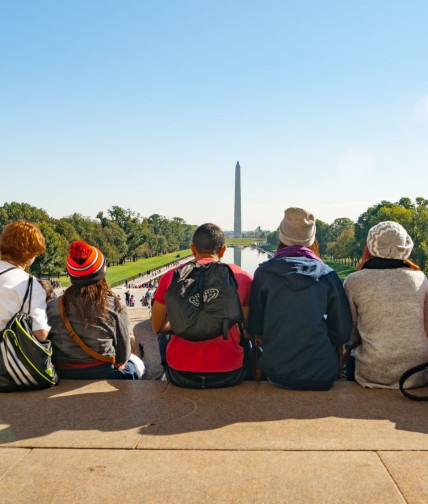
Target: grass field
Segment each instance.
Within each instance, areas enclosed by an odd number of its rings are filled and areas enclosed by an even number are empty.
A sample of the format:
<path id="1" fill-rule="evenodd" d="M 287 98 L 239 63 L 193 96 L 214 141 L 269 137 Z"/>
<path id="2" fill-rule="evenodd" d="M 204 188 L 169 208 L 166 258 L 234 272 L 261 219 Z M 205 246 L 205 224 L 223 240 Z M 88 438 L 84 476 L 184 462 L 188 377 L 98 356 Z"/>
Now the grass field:
<path id="1" fill-rule="evenodd" d="M 227 237 L 225 241 L 226 242 L 226 246 L 234 246 L 232 245 L 241 246 L 246 246 L 251 245 L 256 242 L 260 242 L 260 240 L 253 238 L 231 238 Z"/>
<path id="2" fill-rule="evenodd" d="M 156 269 L 177 259 L 191 255 L 191 250 L 189 249 L 179 251 L 145 259 L 140 259 L 134 262 L 128 262 L 122 265 L 112 266 L 108 267 L 106 277 L 107 281 L 110 286 L 115 285 L 119 282 L 121 283 L 130 278 L 148 270 Z M 226 238 L 226 245 L 229 246 L 235 245 L 242 246 L 249 245 L 255 242 L 254 238 Z M 66 276 L 62 276 L 59 278 L 62 287 L 68 287 L 70 284 L 70 279 Z"/>
<path id="3" fill-rule="evenodd" d="M 342 281 L 350 274 L 356 271 L 356 267 L 348 265 L 340 263 L 335 261 L 329 260 L 324 260 L 324 262 L 336 271 Z"/>
<path id="4" fill-rule="evenodd" d="M 190 249 L 186 249 L 175 252 L 145 259 L 140 259 L 134 262 L 128 262 L 122 265 L 112 266 L 108 267 L 106 277 L 107 281 L 110 286 L 124 281 L 147 271 L 158 268 L 175 260 L 191 255 Z M 61 276 L 59 279 L 62 287 L 67 287 L 71 284 L 69 278 L 65 276 Z"/>

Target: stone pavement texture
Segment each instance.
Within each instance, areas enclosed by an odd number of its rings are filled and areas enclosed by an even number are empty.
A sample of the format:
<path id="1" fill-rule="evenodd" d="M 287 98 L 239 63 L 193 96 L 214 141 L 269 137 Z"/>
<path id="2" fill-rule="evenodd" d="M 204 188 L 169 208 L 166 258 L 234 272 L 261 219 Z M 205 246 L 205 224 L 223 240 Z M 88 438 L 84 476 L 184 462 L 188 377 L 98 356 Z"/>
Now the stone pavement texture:
<path id="1" fill-rule="evenodd" d="M 397 391 L 364 389 L 352 382 L 339 382 L 328 392 L 289 391 L 276 388 L 268 383 L 246 383 L 229 389 L 207 390 L 180 389 L 162 381 L 117 382 L 105 381 L 92 382 L 63 380 L 57 387 L 42 391 L 1 394 L 0 402 L 0 503 L 60 502 L 65 503 L 120 501 L 153 504 L 174 502 L 185 503 L 428 503 L 428 404 L 408 401 Z"/>
<path id="2" fill-rule="evenodd" d="M 148 504 L 345 503 L 428 504 L 428 403 L 409 401 L 397 391 L 364 389 L 351 382 L 338 382 L 327 392 L 294 391 L 278 389 L 268 383 L 248 382 L 228 389 L 206 390 L 181 389 L 162 381 L 80 381 L 64 380 L 56 387 L 48 390 L 0 394 L 0 500 L 1 504 L 54 503 L 102 503 L 115 501 Z M 156 336 L 151 332 L 148 309 L 130 310 L 131 323 L 137 342 L 142 343 L 150 360 L 149 371 L 154 376 L 161 369 L 156 350 Z"/>

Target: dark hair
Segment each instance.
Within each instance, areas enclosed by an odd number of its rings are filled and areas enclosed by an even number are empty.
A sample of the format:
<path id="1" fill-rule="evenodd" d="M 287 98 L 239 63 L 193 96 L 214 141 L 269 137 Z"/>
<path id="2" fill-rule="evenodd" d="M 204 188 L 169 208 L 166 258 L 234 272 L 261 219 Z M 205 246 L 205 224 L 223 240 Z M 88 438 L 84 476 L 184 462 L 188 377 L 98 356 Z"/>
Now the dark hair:
<path id="1" fill-rule="evenodd" d="M 95 325 L 99 319 L 108 319 L 107 304 L 108 297 L 113 297 L 115 308 L 120 312 L 122 308 L 118 297 L 112 292 L 104 278 L 93 284 L 87 285 L 79 285 L 73 284 L 65 290 L 63 295 L 64 309 L 68 316 L 72 311 L 77 318 L 84 322 L 86 327 L 89 325 Z"/>
<path id="2" fill-rule="evenodd" d="M 196 249 L 200 254 L 205 253 L 213 253 L 218 254 L 224 245 L 225 243 L 224 233 L 219 227 L 214 224 L 210 223 L 205 223 L 197 228 L 192 238 L 192 242 Z"/>
<path id="3" fill-rule="evenodd" d="M 46 293 L 46 303 L 47 303 L 55 298 L 55 295 L 53 285 L 49 281 L 41 279 L 38 280 L 38 281 L 45 291 Z"/>

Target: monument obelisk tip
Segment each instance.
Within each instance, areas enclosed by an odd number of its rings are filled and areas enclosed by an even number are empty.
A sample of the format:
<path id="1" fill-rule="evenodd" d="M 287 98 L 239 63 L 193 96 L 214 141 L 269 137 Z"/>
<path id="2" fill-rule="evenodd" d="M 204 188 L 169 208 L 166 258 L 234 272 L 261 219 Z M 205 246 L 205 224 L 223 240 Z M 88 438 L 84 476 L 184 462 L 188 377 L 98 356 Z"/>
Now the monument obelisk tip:
<path id="1" fill-rule="evenodd" d="M 238 160 L 235 169 L 235 194 L 234 229 L 234 237 L 241 237 L 242 233 L 241 222 L 241 188 L 240 165 Z"/>

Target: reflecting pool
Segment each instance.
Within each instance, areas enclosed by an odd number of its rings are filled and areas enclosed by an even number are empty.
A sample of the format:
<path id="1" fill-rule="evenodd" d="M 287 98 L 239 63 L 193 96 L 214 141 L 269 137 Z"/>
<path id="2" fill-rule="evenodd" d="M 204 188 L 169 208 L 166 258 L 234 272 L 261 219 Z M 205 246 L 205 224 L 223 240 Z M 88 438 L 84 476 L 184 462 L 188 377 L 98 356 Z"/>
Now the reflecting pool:
<path id="1" fill-rule="evenodd" d="M 227 247 L 226 251 L 222 259 L 222 262 L 229 263 L 233 263 L 239 266 L 246 271 L 252 275 L 253 275 L 259 264 L 269 259 L 268 254 L 257 249 L 248 246 L 244 248 L 236 247 Z"/>

